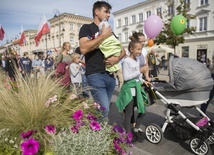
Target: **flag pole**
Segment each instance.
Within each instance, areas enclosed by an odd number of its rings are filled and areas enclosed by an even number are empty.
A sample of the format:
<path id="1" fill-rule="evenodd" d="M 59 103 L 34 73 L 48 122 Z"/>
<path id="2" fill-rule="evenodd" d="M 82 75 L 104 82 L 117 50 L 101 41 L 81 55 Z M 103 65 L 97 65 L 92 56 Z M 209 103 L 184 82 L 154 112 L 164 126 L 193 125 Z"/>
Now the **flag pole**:
<path id="1" fill-rule="evenodd" d="M 46 34 L 46 39 L 45 37 L 46 45 L 46 49 L 45 54 L 47 51 L 47 32 Z"/>

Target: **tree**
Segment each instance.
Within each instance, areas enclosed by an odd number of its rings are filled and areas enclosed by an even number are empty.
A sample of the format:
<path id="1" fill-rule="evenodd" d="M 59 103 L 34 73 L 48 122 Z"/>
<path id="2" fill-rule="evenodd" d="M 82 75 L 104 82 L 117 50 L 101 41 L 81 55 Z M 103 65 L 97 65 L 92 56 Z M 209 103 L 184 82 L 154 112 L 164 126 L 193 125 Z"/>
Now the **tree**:
<path id="1" fill-rule="evenodd" d="M 195 32 L 196 28 L 197 27 L 187 27 L 182 34 L 178 35 L 175 35 L 172 31 L 170 27 L 170 25 L 171 21 L 174 16 L 174 13 L 173 12 L 169 13 L 168 12 L 169 19 L 165 22 L 162 30 L 160 34 L 156 37 L 155 42 L 157 45 L 161 44 L 165 44 L 173 47 L 175 53 L 175 49 L 179 44 L 184 43 L 185 39 L 183 35 L 185 33 L 189 34 L 193 34 Z M 178 0 L 180 1 L 180 5 L 176 7 L 177 15 L 183 15 L 187 20 L 188 21 L 195 18 L 195 16 L 191 15 L 188 14 L 189 8 L 189 3 L 185 3 L 187 2 L 184 0 Z M 169 0 L 168 7 L 170 11 L 172 8 L 174 12 L 174 0 Z"/>

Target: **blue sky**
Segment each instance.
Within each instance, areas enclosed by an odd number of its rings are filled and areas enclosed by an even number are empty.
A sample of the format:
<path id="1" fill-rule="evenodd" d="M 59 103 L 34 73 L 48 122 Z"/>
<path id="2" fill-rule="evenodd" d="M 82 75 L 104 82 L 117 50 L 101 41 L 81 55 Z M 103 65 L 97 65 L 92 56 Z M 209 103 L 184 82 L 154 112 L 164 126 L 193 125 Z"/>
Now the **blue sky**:
<path id="1" fill-rule="evenodd" d="M 53 17 L 54 15 L 53 11 L 55 8 L 59 10 L 61 14 L 62 13 L 66 12 L 67 13 L 71 13 L 75 14 L 76 13 L 83 16 L 92 17 L 92 9 L 93 3 L 97 1 L 95 0 L 0 0 L 0 23 L 4 29 L 6 34 L 3 41 L 0 41 L 0 45 L 4 44 L 6 40 L 6 39 L 11 40 L 18 37 L 21 30 L 21 26 L 22 24 L 24 30 L 29 29 L 33 29 L 37 30 L 40 18 L 41 18 L 43 14 L 46 16 L 47 20 Z M 114 12 L 119 10 L 139 3 L 144 1 L 146 0 L 108 0 L 108 1 L 112 6 L 112 11 L 110 12 Z M 110 19 L 112 22 L 113 18 L 113 15 L 112 14 Z"/>

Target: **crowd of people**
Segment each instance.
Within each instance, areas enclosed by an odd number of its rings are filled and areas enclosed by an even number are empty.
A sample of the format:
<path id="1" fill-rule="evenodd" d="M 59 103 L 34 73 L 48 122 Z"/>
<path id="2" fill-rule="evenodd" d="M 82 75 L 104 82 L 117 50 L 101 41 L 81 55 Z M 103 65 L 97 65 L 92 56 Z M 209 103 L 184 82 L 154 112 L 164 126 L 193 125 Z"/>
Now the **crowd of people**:
<path id="1" fill-rule="evenodd" d="M 145 37 L 143 33 L 139 32 L 134 32 L 130 38 L 130 42 L 128 46 L 128 51 L 127 55 L 125 50 L 121 45 L 120 51 L 115 55 L 111 55 L 107 57 L 104 57 L 105 47 L 101 51 L 100 46 L 105 40 L 114 35 L 110 26 L 101 25 L 99 30 L 99 25 L 104 19 L 108 21 L 110 15 L 111 5 L 104 1 L 96 1 L 93 6 L 93 22 L 90 24 L 84 24 L 79 31 L 79 47 L 70 55 L 71 45 L 69 42 L 64 42 L 60 54 L 54 59 L 48 53 L 46 57 L 36 54 L 33 60 L 29 59 L 29 55 L 26 51 L 21 58 L 17 58 L 11 53 L 8 57 L 2 56 L 1 62 L 2 70 L 7 73 L 11 79 L 15 80 L 15 68 L 19 68 L 20 74 L 24 79 L 27 76 L 33 76 L 38 78 L 41 76 L 46 76 L 54 70 L 54 76 L 61 79 L 61 84 L 81 97 L 89 97 L 89 92 L 84 90 L 83 88 L 90 87 L 90 92 L 95 102 L 100 104 L 101 107 L 103 107 L 101 121 L 108 121 L 108 116 L 110 103 L 116 84 L 116 78 L 118 78 L 120 89 L 121 89 L 116 102 L 119 111 L 125 113 L 124 124 L 125 132 L 132 132 L 134 135 L 137 141 L 142 142 L 143 139 L 140 127 L 146 110 L 144 104 L 148 104 L 148 100 L 145 90 L 141 87 L 141 83 L 147 86 L 151 85 L 150 81 L 155 78 L 157 79 L 162 67 L 165 71 L 167 68 L 165 55 L 160 57 L 153 48 L 148 52 L 145 47 Z M 109 66 L 113 66 L 118 63 L 120 66 L 117 70 L 113 71 L 106 70 Z M 154 103 L 153 97 L 150 91 L 148 91 L 150 103 Z M 136 106 L 138 110 L 138 115 L 134 117 L 134 109 Z"/>
<path id="2" fill-rule="evenodd" d="M 18 72 L 19 70 L 18 74 L 24 78 L 27 76 L 31 77 L 34 76 L 36 77 L 48 75 L 54 68 L 54 60 L 52 56 L 51 55 L 47 55 L 45 58 L 43 55 L 39 54 L 35 54 L 33 59 L 30 58 L 28 52 L 24 52 L 23 57 L 19 57 L 18 55 L 11 53 L 10 53 L 7 55 L 2 55 L 1 58 L 0 65 L 1 63 L 2 70 L 5 74 L 6 72 L 11 79 L 11 80 L 15 80 L 16 68 Z"/>

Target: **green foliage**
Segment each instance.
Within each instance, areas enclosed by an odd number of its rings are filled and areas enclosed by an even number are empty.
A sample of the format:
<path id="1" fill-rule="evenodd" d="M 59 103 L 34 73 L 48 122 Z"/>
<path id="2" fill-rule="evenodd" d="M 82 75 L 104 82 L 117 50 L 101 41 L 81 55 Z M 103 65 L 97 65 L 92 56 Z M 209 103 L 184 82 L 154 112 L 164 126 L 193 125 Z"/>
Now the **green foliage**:
<path id="1" fill-rule="evenodd" d="M 175 47 L 182 43 L 184 43 L 185 39 L 184 40 L 183 34 L 187 33 L 188 34 L 192 35 L 195 32 L 196 28 L 194 27 L 186 28 L 182 34 L 180 35 L 175 35 L 172 31 L 170 27 L 170 24 L 173 17 L 170 17 L 164 24 L 163 28 L 160 34 L 156 37 L 155 42 L 157 45 L 161 44 L 165 44 L 171 46 L 175 49 Z M 185 3 L 184 0 L 180 0 L 180 5 L 176 8 L 177 14 L 177 15 L 181 14 L 182 15 L 188 20 L 190 21 L 190 20 L 195 18 L 195 16 L 188 15 L 188 10 L 189 12 L 188 6 L 189 5 Z M 171 4 L 174 5 L 174 4 L 175 3 Z"/>
<path id="2" fill-rule="evenodd" d="M 20 142 L 18 138 L 14 135 L 12 135 L 10 131 L 8 130 L 10 129 L 1 129 L 0 132 L 0 155 L 20 155 L 21 151 L 19 147 Z"/>
<path id="3" fill-rule="evenodd" d="M 103 124 L 101 130 L 97 131 L 90 130 L 87 126 L 84 126 L 80 128 L 78 133 L 74 133 L 70 130 L 68 130 L 61 132 L 53 137 L 54 141 L 53 142 L 53 146 L 54 154 L 59 155 L 86 155 L 106 155 L 111 154 L 112 139 L 111 137 L 112 131 L 112 127 L 106 124 Z"/>

